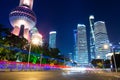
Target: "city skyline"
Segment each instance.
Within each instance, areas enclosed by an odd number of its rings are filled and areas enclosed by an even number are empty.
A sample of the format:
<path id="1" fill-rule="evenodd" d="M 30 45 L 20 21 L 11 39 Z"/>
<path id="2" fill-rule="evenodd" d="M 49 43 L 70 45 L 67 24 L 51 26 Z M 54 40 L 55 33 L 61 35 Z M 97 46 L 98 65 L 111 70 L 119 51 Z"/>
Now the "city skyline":
<path id="1" fill-rule="evenodd" d="M 89 15 L 91 15 L 91 14 L 95 16 L 95 21 L 105 21 L 109 39 L 110 39 L 110 42 L 119 42 L 120 40 L 120 38 L 118 37 L 120 33 L 119 28 L 120 24 L 119 23 L 120 13 L 119 2 L 113 0 L 107 1 L 99 0 L 101 1 L 94 1 L 96 0 L 89 1 L 85 0 L 79 1 L 80 0 L 72 1 L 59 1 L 54 0 L 50 1 L 46 0 L 42 1 L 43 0 L 34 0 L 34 3 L 33 10 L 36 14 L 37 20 L 37 25 L 36 25 L 39 31 L 47 41 L 49 37 L 49 32 L 54 30 L 57 31 L 57 46 L 60 50 L 62 53 L 66 53 L 73 52 L 74 41 L 73 30 L 74 29 L 76 29 L 77 24 L 81 23 L 86 25 L 87 31 L 88 33 L 89 31 Z M 0 23 L 6 25 L 4 26 L 12 27 L 9 22 L 9 14 L 13 8 L 14 8 L 19 4 L 19 0 L 8 0 L 6 4 L 6 0 L 1 0 L 0 7 L 1 11 L 2 10 L 0 14 Z"/>

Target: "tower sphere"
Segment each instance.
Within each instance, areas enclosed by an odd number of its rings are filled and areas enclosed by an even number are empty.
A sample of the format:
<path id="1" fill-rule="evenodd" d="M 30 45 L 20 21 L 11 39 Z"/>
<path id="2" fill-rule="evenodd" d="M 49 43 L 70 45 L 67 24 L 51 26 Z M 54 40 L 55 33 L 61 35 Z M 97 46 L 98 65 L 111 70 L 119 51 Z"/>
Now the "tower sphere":
<path id="1" fill-rule="evenodd" d="M 10 14 L 9 13 L 9 18 L 10 22 L 13 27 L 20 27 L 22 25 L 26 26 L 24 27 L 29 29 L 30 31 L 31 29 L 31 28 L 35 26 L 36 22 L 36 17 L 34 13 L 28 6 L 24 5 L 20 6 L 19 6 L 12 10 Z"/>
<path id="2" fill-rule="evenodd" d="M 89 19 L 94 19 L 94 16 L 92 15 L 90 15 Z"/>

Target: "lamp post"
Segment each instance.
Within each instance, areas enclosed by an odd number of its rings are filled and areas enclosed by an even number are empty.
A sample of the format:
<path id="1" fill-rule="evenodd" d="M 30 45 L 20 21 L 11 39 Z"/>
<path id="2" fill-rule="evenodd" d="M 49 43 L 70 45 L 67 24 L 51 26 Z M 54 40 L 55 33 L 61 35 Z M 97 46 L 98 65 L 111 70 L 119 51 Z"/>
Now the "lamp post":
<path id="1" fill-rule="evenodd" d="M 38 33 L 34 34 L 33 34 L 31 39 L 30 42 L 29 50 L 28 61 L 28 67 L 29 65 L 30 57 L 32 44 L 35 45 L 42 45 L 42 35 Z"/>
<path id="2" fill-rule="evenodd" d="M 109 43 L 108 45 L 107 43 L 103 45 L 103 49 L 106 50 L 110 49 Z M 102 61 L 103 65 L 103 68 L 105 68 L 104 63 L 104 57 Z"/>
<path id="3" fill-rule="evenodd" d="M 31 51 L 31 41 L 30 43 L 29 50 L 28 61 L 28 68 L 29 66 L 30 57 Z"/>
<path id="4" fill-rule="evenodd" d="M 117 68 L 115 56 L 116 51 L 115 53 L 116 46 L 114 44 L 114 47 L 111 43 L 110 46 L 113 57 L 113 62 L 112 61 L 111 59 L 111 64 L 114 62 L 114 65 L 116 73 L 117 73 Z M 113 68 L 113 66 L 110 67 Z"/>
<path id="5" fill-rule="evenodd" d="M 39 42 L 38 39 L 34 38 L 32 38 L 29 44 L 30 46 L 29 45 L 29 49 L 28 62 L 28 66 L 29 68 L 29 64 L 31 52 L 32 43 L 34 45 L 38 45 Z"/>
<path id="6" fill-rule="evenodd" d="M 112 46 L 112 44 L 107 45 L 106 43 L 104 46 L 104 49 L 109 49 L 109 47 L 110 47 L 112 51 L 111 51 L 113 54 L 113 59 L 115 68 L 116 74 L 117 72 L 117 67 L 115 57 L 115 52 L 116 46 Z M 109 62 L 112 63 L 112 62 L 113 61 Z"/>
<path id="7" fill-rule="evenodd" d="M 115 47 L 112 47 L 113 57 L 114 65 L 116 73 L 117 73 L 117 67 L 115 57 Z"/>

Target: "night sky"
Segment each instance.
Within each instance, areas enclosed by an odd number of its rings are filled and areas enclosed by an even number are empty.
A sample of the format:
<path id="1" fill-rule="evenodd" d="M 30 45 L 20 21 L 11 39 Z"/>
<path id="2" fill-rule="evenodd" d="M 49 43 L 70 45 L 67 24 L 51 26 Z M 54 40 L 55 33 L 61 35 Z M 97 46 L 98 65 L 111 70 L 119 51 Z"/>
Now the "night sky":
<path id="1" fill-rule="evenodd" d="M 60 49 L 61 53 L 66 53 L 73 52 L 74 41 L 73 30 L 77 28 L 77 24 L 79 23 L 81 24 L 85 24 L 87 28 L 88 31 L 89 29 L 89 15 L 91 15 L 91 14 L 95 16 L 95 21 L 105 21 L 109 39 L 110 39 L 110 42 L 115 43 L 119 42 L 120 40 L 120 1 L 118 0 L 34 0 L 33 10 L 35 13 L 37 17 L 37 27 L 39 30 L 39 31 L 43 36 L 46 41 L 48 41 L 49 31 L 55 30 L 56 32 L 57 30 L 57 47 Z M 12 27 L 9 22 L 9 14 L 11 11 L 13 9 L 19 5 L 19 0 L 0 0 L 0 23 L 5 25 L 5 27 Z"/>

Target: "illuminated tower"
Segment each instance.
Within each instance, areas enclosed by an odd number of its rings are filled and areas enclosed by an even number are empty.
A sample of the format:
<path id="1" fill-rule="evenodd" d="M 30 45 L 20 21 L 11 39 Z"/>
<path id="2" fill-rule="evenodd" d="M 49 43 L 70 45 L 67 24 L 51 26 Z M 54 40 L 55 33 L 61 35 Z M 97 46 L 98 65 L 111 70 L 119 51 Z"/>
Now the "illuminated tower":
<path id="1" fill-rule="evenodd" d="M 95 37 L 96 41 L 95 39 L 96 53 L 96 59 L 106 59 L 106 54 L 110 52 L 110 51 L 109 47 L 108 49 L 104 49 L 104 45 L 109 45 L 109 41 L 106 28 L 105 23 L 106 22 L 101 21 L 97 21 L 96 23 L 95 21 L 94 27 Z"/>
<path id="2" fill-rule="evenodd" d="M 89 43 L 90 47 L 89 49 L 91 50 L 89 50 L 90 52 L 89 51 L 90 61 L 93 59 L 95 59 L 95 41 L 94 28 L 94 16 L 92 15 L 91 14 L 89 18 L 90 26 L 90 42 L 89 40 L 90 45 Z"/>
<path id="3" fill-rule="evenodd" d="M 14 34 L 18 36 L 21 36 L 27 39 L 28 40 L 30 39 L 30 35 L 29 32 L 36 24 L 36 18 L 34 12 L 32 10 L 33 4 L 33 0 L 20 0 L 20 2 L 19 6 L 14 9 L 13 9 L 9 15 L 9 19 L 11 24 L 14 28 L 12 32 Z"/>
<path id="4" fill-rule="evenodd" d="M 49 34 L 49 47 L 52 48 L 56 48 L 56 31 L 51 31 Z"/>
<path id="5" fill-rule="evenodd" d="M 77 29 L 77 40 L 76 44 L 77 46 L 77 54 L 76 52 L 77 63 L 81 65 L 82 64 L 88 64 L 88 55 L 87 42 L 86 30 L 86 26 L 83 24 L 78 24 Z"/>
<path id="6" fill-rule="evenodd" d="M 75 30 L 77 29 L 73 30 L 74 36 L 74 51 L 73 58 L 75 63 L 77 60 L 77 55 L 76 57 L 77 51 L 77 43 L 76 45 L 77 39 L 77 30 Z"/>

